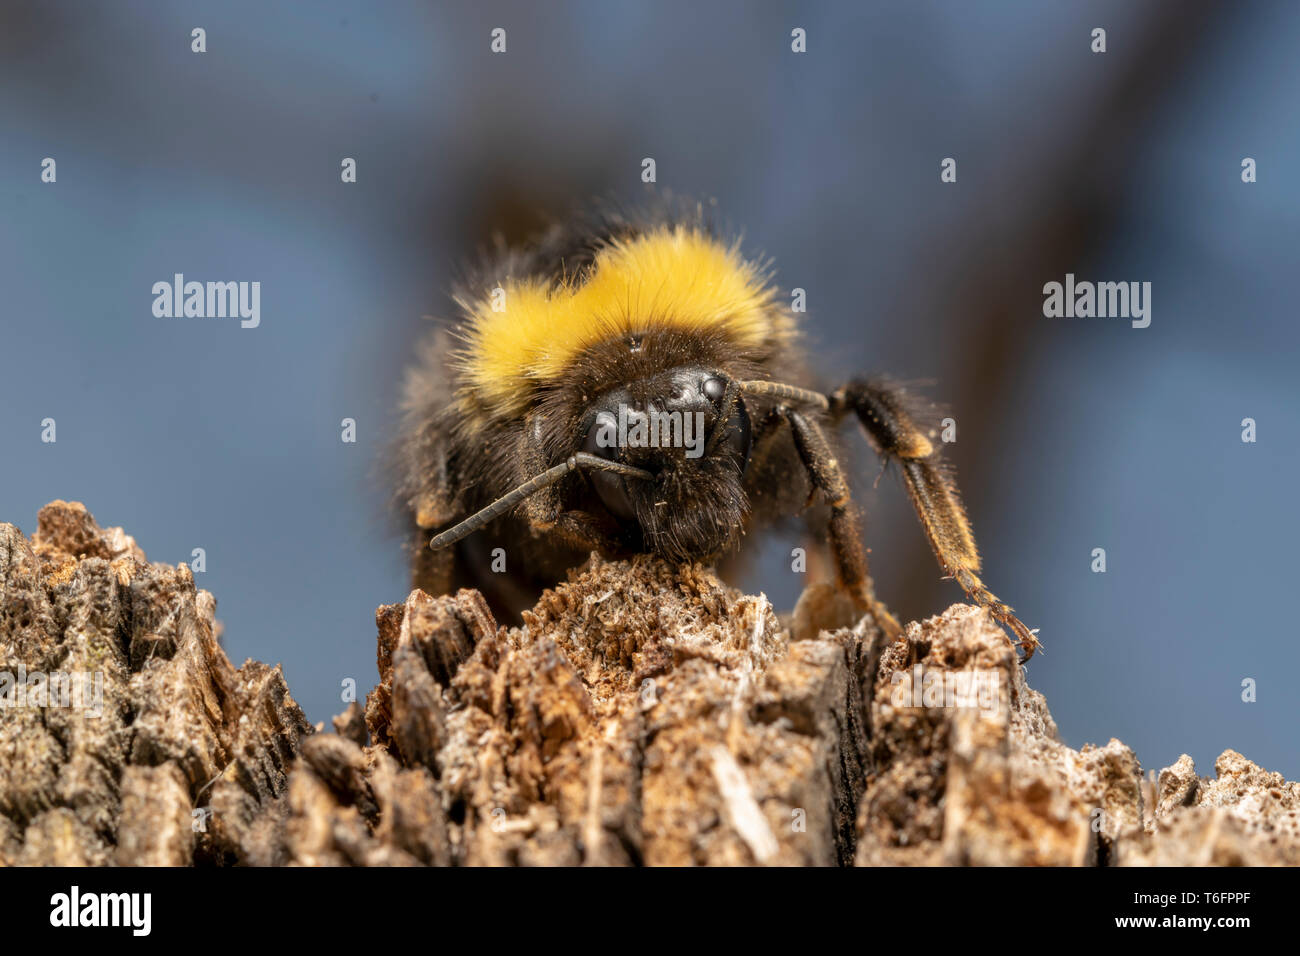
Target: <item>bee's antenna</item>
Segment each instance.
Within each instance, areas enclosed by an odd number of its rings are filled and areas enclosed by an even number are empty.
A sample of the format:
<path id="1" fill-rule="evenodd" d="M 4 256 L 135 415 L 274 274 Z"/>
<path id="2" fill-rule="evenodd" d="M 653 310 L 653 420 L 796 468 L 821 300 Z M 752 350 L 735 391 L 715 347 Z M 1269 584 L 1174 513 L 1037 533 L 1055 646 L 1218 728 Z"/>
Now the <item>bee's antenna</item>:
<path id="1" fill-rule="evenodd" d="M 516 506 L 526 498 L 562 479 L 571 472 L 580 468 L 607 471 L 630 477 L 650 480 L 654 477 L 650 472 L 614 461 L 607 460 L 586 452 L 578 452 L 559 465 L 554 466 L 534 477 L 451 528 L 438 534 L 429 541 L 429 548 L 439 550 L 455 543 L 473 533 Z"/>
<path id="2" fill-rule="evenodd" d="M 817 406 L 823 411 L 829 410 L 830 403 L 826 396 L 818 392 L 782 383 L 763 380 L 751 380 L 738 383 L 741 390 L 749 394 L 769 396 L 799 403 Z"/>

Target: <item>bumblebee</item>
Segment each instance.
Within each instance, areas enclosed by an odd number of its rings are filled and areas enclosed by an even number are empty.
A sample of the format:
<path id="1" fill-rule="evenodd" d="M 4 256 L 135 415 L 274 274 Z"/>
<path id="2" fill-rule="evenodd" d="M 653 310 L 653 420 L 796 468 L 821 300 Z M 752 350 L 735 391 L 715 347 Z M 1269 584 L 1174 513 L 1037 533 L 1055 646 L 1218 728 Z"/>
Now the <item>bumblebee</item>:
<path id="1" fill-rule="evenodd" d="M 771 270 L 719 236 L 700 205 L 666 204 L 636 213 L 607 208 L 556 225 L 525 247 L 499 246 L 454 292 L 460 319 L 428 337 L 404 383 L 397 451 L 398 499 L 413 529 L 413 584 L 435 595 L 475 586 L 500 616 L 514 616 L 595 551 L 612 558 L 650 552 L 672 562 L 713 561 L 735 553 L 745 535 L 804 511 L 829 545 L 839 584 L 890 635 L 900 627 L 872 594 L 860 527 L 835 430 L 847 419 L 856 420 L 876 454 L 897 467 L 941 569 L 1014 635 L 1027 660 L 1039 645 L 1032 632 L 982 583 L 976 545 L 950 469 L 941 461 L 936 431 L 916 398 L 888 381 L 859 379 L 827 392 L 814 387 L 803 356 L 799 324 L 773 284 Z"/>

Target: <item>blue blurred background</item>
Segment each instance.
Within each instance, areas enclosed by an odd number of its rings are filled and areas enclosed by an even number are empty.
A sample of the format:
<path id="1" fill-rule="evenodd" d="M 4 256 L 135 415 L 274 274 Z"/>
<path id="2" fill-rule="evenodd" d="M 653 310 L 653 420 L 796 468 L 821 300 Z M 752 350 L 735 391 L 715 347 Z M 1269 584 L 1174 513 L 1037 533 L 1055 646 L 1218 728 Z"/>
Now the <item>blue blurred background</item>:
<path id="1" fill-rule="evenodd" d="M 152 559 L 176 564 L 202 546 L 231 658 L 279 661 L 312 721 L 341 711 L 340 681 L 375 681 L 373 606 L 406 596 L 406 561 L 386 515 L 386 485 L 375 463 L 392 423 L 397 379 L 429 315 L 447 315 L 454 265 L 496 229 L 514 237 L 589 195 L 641 196 L 640 159 L 656 158 L 659 189 L 716 199 L 722 219 L 743 228 L 749 250 L 774 257 L 781 285 L 805 287 L 820 365 L 831 379 L 869 370 L 929 381 L 959 422 L 955 461 L 994 589 L 1040 631 L 1047 651 L 1029 667 L 1070 745 L 1119 737 L 1153 770 L 1189 751 L 1204 775 L 1227 746 L 1293 779 L 1300 776 L 1300 648 L 1294 614 L 1297 462 L 1294 291 L 1300 218 L 1300 5 L 1289 3 L 676 3 L 5 2 L 0 12 L 0 518 L 32 531 L 39 506 L 57 497 L 84 501 L 102 523 L 125 526 Z M 859 483 L 879 593 L 908 619 L 940 612 L 962 594 L 940 577 L 896 479 L 871 487 L 878 467 L 864 452 Z M 151 286 L 179 271 L 193 279 L 261 281 L 262 323 L 153 317 Z M 1153 283 L 1152 325 L 1139 331 L 1123 320 L 1044 318 L 1042 286 L 1065 277 Z M 772 540 L 745 583 L 787 608 L 798 594 L 785 541 Z M 341 158 L 357 158 L 358 183 L 340 183 Z M 489 32 L 507 28 L 507 54 L 489 53 Z M 940 183 L 942 158 L 958 159 L 958 182 Z M 790 52 L 791 28 L 807 29 L 807 54 Z M 57 184 L 40 182 L 42 158 L 57 159 Z M 1107 29 L 1107 53 L 1090 52 L 1092 28 Z M 191 53 L 191 28 L 207 30 L 207 53 Z M 355 445 L 339 440 L 343 417 L 359 423 Z M 42 419 L 57 420 L 57 444 L 40 442 Z M 1258 183 L 1240 181 L 1245 156 L 1258 161 Z M 1244 417 L 1258 422 L 1258 442 L 1240 441 Z M 1107 549 L 1107 573 L 1090 571 L 1096 547 Z M 1257 681 L 1257 702 L 1241 701 L 1244 679 Z"/>

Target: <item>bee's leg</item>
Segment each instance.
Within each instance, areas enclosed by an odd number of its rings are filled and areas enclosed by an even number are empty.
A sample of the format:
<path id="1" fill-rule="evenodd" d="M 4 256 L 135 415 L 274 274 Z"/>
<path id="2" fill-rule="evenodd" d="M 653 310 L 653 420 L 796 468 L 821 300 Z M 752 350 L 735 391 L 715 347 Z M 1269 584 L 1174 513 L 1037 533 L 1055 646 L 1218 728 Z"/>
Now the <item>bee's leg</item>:
<path id="1" fill-rule="evenodd" d="M 847 410 L 855 412 L 871 445 L 887 461 L 898 461 L 909 495 L 933 551 L 943 570 L 955 579 L 971 599 L 1016 635 L 1026 662 L 1040 645 L 1035 637 L 1007 606 L 988 590 L 979 577 L 980 561 L 970 524 L 960 500 L 953 474 L 940 460 L 939 451 L 909 413 L 905 394 L 898 388 L 875 383 L 854 382 L 829 395 L 831 416 L 836 419 Z"/>
<path id="2" fill-rule="evenodd" d="M 435 551 L 426 547 L 429 535 L 423 528 L 417 526 L 412 544 L 411 587 L 420 589 L 433 596 L 438 596 L 452 593 L 455 589 L 455 549 Z"/>
<path id="3" fill-rule="evenodd" d="M 777 439 L 784 431 L 783 426 L 787 423 L 782 407 L 772 407 L 762 417 L 757 419 L 753 426 L 753 441 L 747 466 L 747 471 L 757 473 L 766 467 Z"/>
<path id="4" fill-rule="evenodd" d="M 556 535 L 568 545 L 587 551 L 597 551 L 607 555 L 618 553 L 621 549 L 620 544 L 607 534 L 592 514 L 576 510 L 561 510 L 557 500 L 553 503 L 543 501 L 540 497 L 528 500 L 524 507 L 524 515 L 531 528 L 538 532 Z"/>
<path id="5" fill-rule="evenodd" d="M 535 532 L 555 535 L 572 547 L 590 552 L 594 550 L 606 554 L 614 553 L 618 546 L 593 515 L 583 511 L 563 509 L 558 484 L 552 484 L 524 501 L 522 510 L 524 518 Z M 545 469 L 545 462 L 538 448 L 530 446 L 524 452 L 525 460 L 532 471 L 539 473 Z"/>
<path id="6" fill-rule="evenodd" d="M 858 517 L 838 461 L 833 454 L 820 427 L 816 422 L 790 407 L 782 405 L 777 410 L 791 427 L 796 449 L 816 488 L 823 492 L 831 511 L 829 527 L 830 544 L 841 583 L 861 610 L 868 612 L 891 640 L 902 632 L 897 619 L 876 600 L 871 587 Z"/>
<path id="7" fill-rule="evenodd" d="M 452 523 L 462 516 L 460 504 L 453 491 L 446 460 L 446 443 L 442 435 L 427 434 L 422 438 L 420 459 L 425 463 L 419 470 L 419 486 L 409 505 L 414 526 L 412 541 L 411 586 L 434 596 L 453 593 L 457 578 L 455 549 L 435 551 L 426 546 L 430 535 L 437 527 Z"/>

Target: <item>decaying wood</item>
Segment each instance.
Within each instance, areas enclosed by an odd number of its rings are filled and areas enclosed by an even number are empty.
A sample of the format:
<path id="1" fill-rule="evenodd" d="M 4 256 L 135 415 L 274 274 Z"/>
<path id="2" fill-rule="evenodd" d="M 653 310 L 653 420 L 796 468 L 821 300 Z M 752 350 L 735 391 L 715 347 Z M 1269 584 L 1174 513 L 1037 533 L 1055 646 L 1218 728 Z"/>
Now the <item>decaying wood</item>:
<path id="1" fill-rule="evenodd" d="M 243 848 L 202 827 L 207 793 L 221 793 L 251 816 L 263 814 L 283 794 L 291 767 L 310 728 L 288 690 L 280 670 L 252 660 L 235 670 L 219 646 L 213 596 L 196 588 L 188 567 L 146 563 L 143 553 L 120 528 L 100 529 L 82 505 L 56 501 L 42 509 L 30 542 L 15 526 L 0 523 L 0 673 L 83 674 L 102 680 L 102 706 L 3 706 L 0 718 L 0 861 L 24 864 L 159 864 L 248 858 Z"/>
<path id="2" fill-rule="evenodd" d="M 671 568 L 655 560 L 591 561 L 540 601 L 519 628 L 499 628 L 476 591 L 435 599 L 420 591 L 377 610 L 379 682 L 366 699 L 313 732 L 276 669 L 251 660 L 236 671 L 219 646 L 214 601 L 184 566 L 154 565 L 120 528 L 100 529 L 82 505 L 57 501 L 43 508 L 31 540 L 10 524 L 0 526 L 0 674 L 93 673 L 103 679 L 100 712 L 37 700 L 0 708 L 0 864 L 527 865 L 1297 864 L 1300 860 L 1300 788 L 1226 750 L 1212 780 L 1199 778 L 1187 756 L 1147 781 L 1133 752 L 1118 741 L 1074 751 L 1061 743 L 1043 697 L 1028 686 L 1004 634 L 976 609 L 959 604 L 888 641 L 828 587 L 810 587 L 791 616 L 779 616 L 764 597 L 737 593 L 702 567 Z"/>

